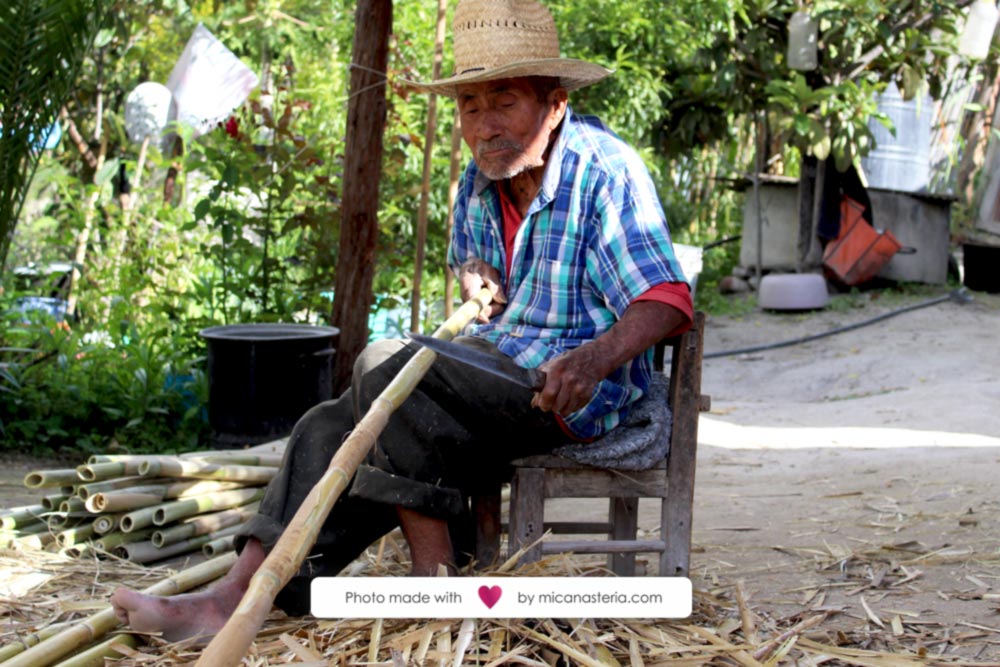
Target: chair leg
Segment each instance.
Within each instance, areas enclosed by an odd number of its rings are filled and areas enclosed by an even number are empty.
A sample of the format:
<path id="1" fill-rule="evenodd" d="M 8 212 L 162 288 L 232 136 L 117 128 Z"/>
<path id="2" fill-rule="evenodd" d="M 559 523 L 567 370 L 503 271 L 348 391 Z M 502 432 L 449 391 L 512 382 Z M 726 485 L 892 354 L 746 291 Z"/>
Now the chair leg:
<path id="1" fill-rule="evenodd" d="M 536 543 L 523 553 L 520 559 L 520 563 L 530 563 L 539 560 L 542 554 L 541 544 L 535 542 L 542 536 L 544 528 L 544 469 L 536 468 L 517 468 L 511 483 L 509 533 L 511 554 L 528 545 Z"/>
<path id="2" fill-rule="evenodd" d="M 635 540 L 637 536 L 638 518 L 638 498 L 615 498 L 610 498 L 609 517 L 611 528 L 609 539 L 616 540 Z M 635 576 L 635 553 L 613 553 L 608 555 L 608 568 L 618 576 Z"/>
<path id="3" fill-rule="evenodd" d="M 487 489 L 483 494 L 472 497 L 472 512 L 475 519 L 475 557 L 477 570 L 496 564 L 500 554 L 501 528 L 501 509 L 500 486 L 496 484 L 495 488 Z"/>

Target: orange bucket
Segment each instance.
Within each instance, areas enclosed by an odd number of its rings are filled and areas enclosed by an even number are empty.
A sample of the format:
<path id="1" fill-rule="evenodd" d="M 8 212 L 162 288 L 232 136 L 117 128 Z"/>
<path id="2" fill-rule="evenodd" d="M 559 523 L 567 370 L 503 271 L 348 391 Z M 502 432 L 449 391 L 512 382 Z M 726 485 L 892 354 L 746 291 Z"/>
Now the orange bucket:
<path id="1" fill-rule="evenodd" d="M 901 249 L 901 245 L 890 231 L 878 232 L 863 218 L 864 206 L 848 197 L 843 197 L 841 204 L 841 229 L 839 237 L 826 246 L 823 258 L 824 267 L 845 285 L 854 286 L 874 278 L 895 254 Z"/>

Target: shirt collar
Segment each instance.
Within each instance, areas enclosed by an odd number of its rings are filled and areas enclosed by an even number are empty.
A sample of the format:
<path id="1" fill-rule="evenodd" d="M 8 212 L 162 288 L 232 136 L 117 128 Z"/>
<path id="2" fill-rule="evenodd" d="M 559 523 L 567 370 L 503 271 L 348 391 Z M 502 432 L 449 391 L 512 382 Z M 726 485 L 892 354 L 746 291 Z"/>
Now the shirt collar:
<path id="1" fill-rule="evenodd" d="M 555 198 L 559 183 L 561 179 L 562 158 L 570 133 L 569 128 L 572 122 L 572 112 L 568 103 L 562 121 L 557 129 L 558 134 L 547 159 L 539 195 L 529 210 L 529 214 L 542 207 Z M 494 182 L 485 176 L 477 167 L 473 184 L 475 193 L 479 195 Z"/>

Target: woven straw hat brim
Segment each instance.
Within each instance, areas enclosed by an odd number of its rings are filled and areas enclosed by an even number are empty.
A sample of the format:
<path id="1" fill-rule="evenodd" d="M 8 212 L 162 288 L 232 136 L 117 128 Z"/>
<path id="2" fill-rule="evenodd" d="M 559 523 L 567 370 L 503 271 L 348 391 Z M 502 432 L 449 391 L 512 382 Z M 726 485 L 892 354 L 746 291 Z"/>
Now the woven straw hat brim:
<path id="1" fill-rule="evenodd" d="M 430 82 L 420 82 L 403 79 L 404 83 L 421 91 L 457 98 L 457 86 L 464 84 L 530 76 L 559 77 L 561 86 L 570 91 L 595 83 L 607 77 L 614 72 L 599 65 L 585 61 L 566 58 L 545 58 L 515 62 L 495 67 L 470 71 Z"/>

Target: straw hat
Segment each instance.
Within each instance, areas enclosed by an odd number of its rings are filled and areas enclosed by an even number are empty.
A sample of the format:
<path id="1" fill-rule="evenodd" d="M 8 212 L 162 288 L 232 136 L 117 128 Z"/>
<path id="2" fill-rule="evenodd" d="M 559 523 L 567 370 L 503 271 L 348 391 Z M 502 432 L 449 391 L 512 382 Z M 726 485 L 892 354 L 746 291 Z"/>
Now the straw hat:
<path id="1" fill-rule="evenodd" d="M 594 83 L 613 73 L 603 67 L 585 61 L 560 57 L 559 41 L 554 21 L 548 9 L 533 0 L 461 0 L 455 10 L 452 26 L 455 72 L 453 76 L 427 83 L 410 81 L 405 82 L 423 91 L 456 97 L 458 85 L 507 78 L 530 76 L 559 77 L 562 87 L 572 90 Z"/>

